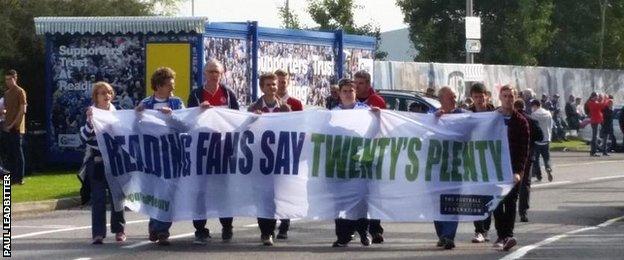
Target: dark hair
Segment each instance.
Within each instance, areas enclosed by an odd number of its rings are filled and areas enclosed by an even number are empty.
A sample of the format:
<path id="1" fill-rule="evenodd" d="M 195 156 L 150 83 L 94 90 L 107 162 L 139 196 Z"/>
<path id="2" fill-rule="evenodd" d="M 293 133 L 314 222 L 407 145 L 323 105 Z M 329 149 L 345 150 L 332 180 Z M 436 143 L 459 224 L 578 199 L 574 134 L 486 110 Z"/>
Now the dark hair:
<path id="1" fill-rule="evenodd" d="M 338 83 L 339 88 L 337 89 L 341 90 L 342 87 L 346 85 L 353 85 L 354 81 L 348 78 L 343 78 L 339 80 Z"/>
<path id="2" fill-rule="evenodd" d="M 160 67 L 152 74 L 151 81 L 151 88 L 155 91 L 158 89 L 156 88 L 165 84 L 167 80 L 171 79 L 175 79 L 176 74 L 171 68 L 167 67 Z"/>
<path id="3" fill-rule="evenodd" d="M 18 75 L 17 71 L 13 69 L 10 69 L 5 72 L 5 76 L 8 76 L 17 77 Z"/>
<path id="4" fill-rule="evenodd" d="M 355 73 L 353 77 L 356 78 L 360 78 L 365 80 L 367 84 L 370 84 L 371 82 L 371 74 L 364 70 L 360 70 Z"/>
<path id="5" fill-rule="evenodd" d="M 477 82 L 472 85 L 470 89 L 470 93 L 471 95 L 474 93 L 480 94 L 484 94 L 487 95 L 487 90 L 484 84 Z"/>
<path id="6" fill-rule="evenodd" d="M 532 99 L 530 102 L 531 106 L 534 106 L 541 107 L 541 103 L 540 101 L 536 99 Z"/>
<path id="7" fill-rule="evenodd" d="M 515 100 L 513 105 L 515 109 L 521 111 L 525 110 L 525 104 L 524 100 L 520 99 L 516 99 L 518 100 Z"/>

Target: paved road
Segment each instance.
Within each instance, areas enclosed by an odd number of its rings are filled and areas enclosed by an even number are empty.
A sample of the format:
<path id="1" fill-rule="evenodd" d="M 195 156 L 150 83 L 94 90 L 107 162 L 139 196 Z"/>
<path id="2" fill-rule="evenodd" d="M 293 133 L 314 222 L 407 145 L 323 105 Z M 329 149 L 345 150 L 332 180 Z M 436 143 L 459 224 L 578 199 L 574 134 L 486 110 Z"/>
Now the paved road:
<path id="1" fill-rule="evenodd" d="M 75 259 L 80 258 L 103 259 L 107 258 L 124 259 L 264 259 L 401 259 L 408 258 L 437 259 L 441 258 L 460 259 L 510 259 L 521 257 L 525 259 L 572 258 L 621 259 L 624 255 L 624 219 L 615 219 L 624 215 L 624 155 L 620 154 L 609 157 L 590 158 L 584 153 L 553 153 L 555 181 L 534 183 L 532 198 L 532 207 L 529 212 L 530 223 L 516 223 L 516 234 L 519 244 L 512 252 L 502 252 L 492 248 L 490 244 L 471 244 L 470 240 L 473 233 L 472 223 L 461 223 L 458 232 L 456 250 L 444 251 L 435 247 L 436 240 L 432 223 L 384 223 L 386 244 L 363 247 L 354 241 L 348 248 L 330 248 L 334 238 L 333 222 L 293 221 L 289 241 L 278 241 L 274 247 L 260 247 L 258 229 L 254 219 L 240 218 L 235 220 L 234 240 L 230 243 L 221 243 L 219 221 L 211 220 L 208 224 L 214 238 L 207 246 L 192 245 L 193 229 L 191 222 L 175 223 L 172 229 L 172 245 L 168 247 L 159 247 L 147 241 L 147 219 L 139 214 L 128 212 L 127 217 L 128 242 L 117 244 L 109 237 L 102 246 L 90 246 L 90 211 L 86 209 L 76 209 L 59 211 L 13 220 L 13 257 L 20 259 Z"/>

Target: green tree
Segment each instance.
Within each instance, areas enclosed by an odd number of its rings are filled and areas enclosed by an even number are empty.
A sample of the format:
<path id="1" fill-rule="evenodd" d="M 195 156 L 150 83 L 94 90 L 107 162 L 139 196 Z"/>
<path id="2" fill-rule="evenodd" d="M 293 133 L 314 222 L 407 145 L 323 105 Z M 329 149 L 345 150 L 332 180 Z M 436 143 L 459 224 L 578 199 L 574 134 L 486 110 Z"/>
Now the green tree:
<path id="1" fill-rule="evenodd" d="M 0 35 L 1 39 L 0 44 L 0 70 L 11 68 L 18 70 L 20 77 L 19 82 L 28 92 L 29 112 L 28 119 L 43 122 L 45 117 L 45 89 L 44 85 L 45 73 L 45 61 L 44 38 L 35 34 L 34 17 L 47 16 L 133 16 L 156 15 L 174 12 L 179 0 L 0 0 Z"/>
<path id="2" fill-rule="evenodd" d="M 475 61 L 484 63 L 497 64 L 538 65 L 540 57 L 550 45 L 555 33 L 550 22 L 554 7 L 553 0 L 520 0 L 516 1 L 482 0 L 476 2 L 474 7 L 475 15 L 481 17 L 482 27 L 482 52 L 476 55 Z M 404 16 L 404 21 L 409 24 L 411 40 L 419 54 L 415 57 L 416 61 L 465 62 L 465 3 L 461 1 L 442 0 L 438 1 L 408 0 L 396 0 L 397 5 L 402 9 Z"/>
<path id="3" fill-rule="evenodd" d="M 289 0 L 285 0 L 285 2 L 284 6 L 282 6 L 278 7 L 278 11 L 283 24 L 284 29 L 285 28 L 292 29 L 301 29 L 301 25 L 298 17 L 293 11 L 290 7 L 289 2 Z"/>

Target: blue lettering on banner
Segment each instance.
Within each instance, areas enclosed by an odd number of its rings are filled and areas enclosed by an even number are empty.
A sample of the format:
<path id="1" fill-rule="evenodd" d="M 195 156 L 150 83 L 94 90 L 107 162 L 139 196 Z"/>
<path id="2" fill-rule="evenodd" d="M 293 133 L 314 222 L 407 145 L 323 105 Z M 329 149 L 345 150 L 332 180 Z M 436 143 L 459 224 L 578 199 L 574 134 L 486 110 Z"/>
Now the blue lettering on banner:
<path id="1" fill-rule="evenodd" d="M 240 149 L 243 154 L 245 158 L 239 158 L 239 171 L 245 175 L 250 173 L 253 167 L 253 155 L 251 150 L 248 145 L 254 143 L 254 133 L 248 130 L 243 133 L 240 144 Z"/>
<path id="2" fill-rule="evenodd" d="M 270 145 L 275 144 L 275 133 L 271 131 L 265 131 L 262 136 L 261 141 L 261 149 L 266 158 L 260 159 L 260 170 L 262 174 L 267 175 L 271 174 L 273 172 L 274 164 L 274 155 Z"/>

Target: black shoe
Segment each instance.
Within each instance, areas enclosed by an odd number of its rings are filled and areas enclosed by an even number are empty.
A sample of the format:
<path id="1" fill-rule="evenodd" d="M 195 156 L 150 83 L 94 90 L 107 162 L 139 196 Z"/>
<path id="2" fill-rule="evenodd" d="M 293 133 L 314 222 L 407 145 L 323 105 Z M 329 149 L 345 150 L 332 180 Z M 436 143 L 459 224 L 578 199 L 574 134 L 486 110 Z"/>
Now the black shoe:
<path id="1" fill-rule="evenodd" d="M 286 240 L 288 238 L 287 231 L 279 231 L 276 237 L 277 239 L 281 239 Z"/>
<path id="2" fill-rule="evenodd" d="M 376 234 L 371 234 L 372 238 L 372 243 L 375 244 L 380 244 L 384 242 L 384 239 L 381 233 L 374 233 Z"/>
<path id="3" fill-rule="evenodd" d="M 605 153 L 603 153 L 602 156 L 608 156 L 606 157 L 611 156 L 609 154 Z"/>
<path id="4" fill-rule="evenodd" d="M 453 240 L 448 239 L 444 238 L 446 239 L 443 239 L 443 245 L 444 243 L 443 247 L 445 250 L 449 250 L 455 248 L 455 245 Z"/>
<path id="5" fill-rule="evenodd" d="M 439 239 L 437 243 L 436 242 L 436 247 L 442 247 L 444 246 L 444 242 L 443 239 Z"/>
<path id="6" fill-rule="evenodd" d="M 360 236 L 361 241 L 360 239 L 362 245 L 365 246 L 370 246 L 371 244 L 371 240 L 369 239 L 367 234 L 362 235 L 364 236 Z"/>
<path id="7" fill-rule="evenodd" d="M 526 214 L 521 214 L 520 217 L 520 221 L 523 222 L 529 222 L 528 218 L 527 218 Z"/>
<path id="8" fill-rule="evenodd" d="M 10 174 L 10 171 L 9 171 L 1 166 L 0 167 L 0 173 L 1 175 L 5 175 Z"/>
<path id="9" fill-rule="evenodd" d="M 600 157 L 600 155 L 598 154 L 593 153 L 589 155 L 592 157 Z"/>
<path id="10" fill-rule="evenodd" d="M 332 247 L 347 247 L 348 245 L 348 243 L 344 243 L 337 241 L 335 241 L 332 245 Z"/>
<path id="11" fill-rule="evenodd" d="M 222 240 L 225 242 L 227 242 L 231 240 L 233 236 L 233 228 L 231 227 L 223 227 L 222 230 Z"/>

